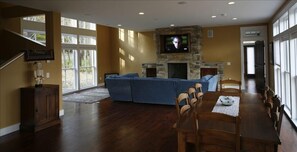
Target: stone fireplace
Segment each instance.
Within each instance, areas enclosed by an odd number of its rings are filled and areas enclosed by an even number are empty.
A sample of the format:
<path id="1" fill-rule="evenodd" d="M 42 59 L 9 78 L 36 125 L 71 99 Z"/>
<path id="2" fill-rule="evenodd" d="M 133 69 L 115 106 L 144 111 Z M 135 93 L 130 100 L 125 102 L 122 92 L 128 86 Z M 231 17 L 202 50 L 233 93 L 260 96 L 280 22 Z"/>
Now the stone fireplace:
<path id="1" fill-rule="evenodd" d="M 156 29 L 155 33 L 156 44 L 158 50 L 157 51 L 157 56 L 156 71 L 157 77 L 164 78 L 169 78 L 173 76 L 170 76 L 171 72 L 169 71 L 168 64 L 173 63 L 186 63 L 186 79 L 196 79 L 200 78 L 201 53 L 202 33 L 202 28 L 199 26 L 188 26 L 184 27 L 180 27 L 162 28 Z M 172 34 L 189 34 L 190 36 L 190 43 L 189 47 L 190 51 L 187 53 L 160 53 L 161 44 L 160 40 L 160 36 L 163 35 L 169 35 Z M 183 77 L 185 77 L 185 74 L 183 74 Z"/>

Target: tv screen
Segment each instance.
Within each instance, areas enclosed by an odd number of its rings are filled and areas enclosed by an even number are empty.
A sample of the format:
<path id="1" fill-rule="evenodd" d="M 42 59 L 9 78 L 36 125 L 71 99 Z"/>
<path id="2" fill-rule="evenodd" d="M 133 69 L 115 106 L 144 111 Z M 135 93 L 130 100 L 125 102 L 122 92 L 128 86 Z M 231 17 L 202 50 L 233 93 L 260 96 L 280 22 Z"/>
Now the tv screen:
<path id="1" fill-rule="evenodd" d="M 160 49 L 163 49 L 162 53 L 180 53 L 189 52 L 189 35 L 187 34 L 181 34 L 177 35 L 164 35 L 163 38 L 163 48 Z"/>

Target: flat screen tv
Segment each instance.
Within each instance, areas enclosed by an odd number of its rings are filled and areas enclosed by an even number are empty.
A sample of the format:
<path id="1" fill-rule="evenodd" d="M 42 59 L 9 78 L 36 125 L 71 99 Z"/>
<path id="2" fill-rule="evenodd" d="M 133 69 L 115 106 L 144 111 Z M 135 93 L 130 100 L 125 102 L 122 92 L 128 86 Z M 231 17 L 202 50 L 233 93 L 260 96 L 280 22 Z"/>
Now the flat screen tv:
<path id="1" fill-rule="evenodd" d="M 162 53 L 185 53 L 190 51 L 189 48 L 189 43 L 190 39 L 189 34 L 177 34 L 173 35 L 161 35 L 160 40 L 161 44 L 159 45 L 161 46 L 160 51 Z"/>

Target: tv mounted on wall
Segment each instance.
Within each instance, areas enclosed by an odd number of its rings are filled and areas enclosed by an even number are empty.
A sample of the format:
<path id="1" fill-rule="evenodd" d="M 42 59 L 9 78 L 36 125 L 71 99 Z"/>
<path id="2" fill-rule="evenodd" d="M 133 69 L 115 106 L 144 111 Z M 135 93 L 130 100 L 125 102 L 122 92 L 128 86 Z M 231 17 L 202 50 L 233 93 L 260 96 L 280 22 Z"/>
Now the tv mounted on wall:
<path id="1" fill-rule="evenodd" d="M 190 42 L 190 38 L 189 34 L 176 34 L 174 35 L 161 35 L 160 40 L 160 52 L 163 53 L 185 53 L 190 51 L 189 42 Z"/>

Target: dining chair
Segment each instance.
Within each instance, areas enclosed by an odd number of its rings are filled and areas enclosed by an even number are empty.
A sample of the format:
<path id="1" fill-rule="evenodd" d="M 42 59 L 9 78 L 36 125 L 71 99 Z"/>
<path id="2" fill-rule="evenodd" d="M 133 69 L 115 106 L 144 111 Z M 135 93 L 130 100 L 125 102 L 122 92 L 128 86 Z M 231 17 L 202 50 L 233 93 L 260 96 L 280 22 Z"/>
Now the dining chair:
<path id="1" fill-rule="evenodd" d="M 194 84 L 196 85 L 195 86 L 196 92 L 203 92 L 202 89 L 202 84 L 198 82 Z"/>
<path id="2" fill-rule="evenodd" d="M 281 98 L 276 95 L 272 98 L 272 104 L 273 102 L 272 106 L 273 105 L 270 111 L 271 111 L 270 113 L 273 124 L 278 134 L 279 136 L 280 134 L 281 126 L 282 122 L 282 118 L 284 113 L 284 103 L 283 105 L 280 99 Z"/>
<path id="3" fill-rule="evenodd" d="M 239 152 L 240 150 L 240 124 L 241 120 L 239 116 L 236 117 L 220 113 L 208 112 L 204 112 L 206 113 L 199 113 L 195 114 L 194 119 L 195 124 L 194 128 L 199 128 L 195 130 L 196 140 L 196 151 L 199 152 L 205 151 L 210 152 L 235 152 L 233 151 Z M 202 126 L 206 124 L 212 124 L 212 125 L 205 127 Z"/>
<path id="4" fill-rule="evenodd" d="M 273 108 L 273 103 L 272 99 L 275 95 L 274 91 L 269 88 L 271 87 L 267 86 L 266 86 L 264 91 L 263 100 L 265 107 L 270 117 L 271 117 L 271 113 L 270 113 L 272 106 Z"/>
<path id="5" fill-rule="evenodd" d="M 189 112 L 191 108 L 191 106 L 189 104 L 189 97 L 188 93 L 180 93 L 177 99 L 176 100 L 176 106 L 178 118 L 177 121 L 173 126 L 173 128 L 180 127 L 178 126 L 185 123 L 182 123 L 182 121 L 187 121 L 190 119 L 184 119 L 182 118 L 191 117 L 191 113 Z M 195 143 L 195 137 L 193 133 L 195 131 L 189 131 L 185 132 L 185 139 L 184 137 L 185 142 L 191 143 Z M 191 123 L 191 118 L 190 121 Z"/>
<path id="6" fill-rule="evenodd" d="M 180 118 L 185 112 L 191 108 L 191 106 L 189 104 L 189 97 L 188 93 L 180 93 L 177 99 L 176 100 L 176 107 L 178 118 L 179 120 Z"/>
<path id="7" fill-rule="evenodd" d="M 196 94 L 194 93 L 196 93 L 196 89 L 193 87 L 192 87 L 188 88 L 189 99 L 190 98 L 196 98 Z"/>
<path id="8" fill-rule="evenodd" d="M 220 91 L 222 95 L 229 95 L 240 96 L 241 94 L 241 81 L 235 80 L 231 80 L 227 79 L 229 80 L 220 80 Z"/>

